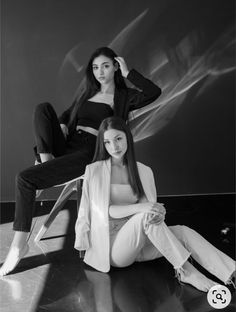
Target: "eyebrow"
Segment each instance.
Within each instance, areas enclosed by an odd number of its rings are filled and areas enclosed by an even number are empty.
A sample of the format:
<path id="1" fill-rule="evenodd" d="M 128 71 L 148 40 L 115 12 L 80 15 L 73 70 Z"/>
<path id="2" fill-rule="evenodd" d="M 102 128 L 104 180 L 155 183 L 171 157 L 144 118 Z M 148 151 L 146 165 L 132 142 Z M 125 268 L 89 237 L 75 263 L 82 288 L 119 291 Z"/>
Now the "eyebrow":
<path id="1" fill-rule="evenodd" d="M 111 64 L 107 61 L 106 61 L 101 64 L 102 65 L 107 64 Z M 91 64 L 94 66 L 98 66 L 99 65 L 95 63 Z"/>
<path id="2" fill-rule="evenodd" d="M 117 134 L 114 138 L 116 138 L 120 136 L 121 136 L 121 134 Z M 108 141 L 110 139 L 105 139 L 104 137 L 104 141 Z"/>

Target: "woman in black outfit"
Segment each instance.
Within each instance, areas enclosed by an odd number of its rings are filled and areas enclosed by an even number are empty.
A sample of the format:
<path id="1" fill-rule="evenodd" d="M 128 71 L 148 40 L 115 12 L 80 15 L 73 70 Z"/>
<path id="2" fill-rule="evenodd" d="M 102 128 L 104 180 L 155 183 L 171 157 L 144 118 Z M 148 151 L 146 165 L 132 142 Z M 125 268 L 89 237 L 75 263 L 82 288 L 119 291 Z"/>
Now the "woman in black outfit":
<path id="1" fill-rule="evenodd" d="M 155 100 L 161 93 L 160 88 L 133 69 L 129 71 L 123 58 L 117 56 L 109 47 L 103 47 L 96 50 L 92 55 L 87 65 L 85 89 L 81 96 L 73 102 L 72 106 L 58 119 L 53 107 L 48 103 L 39 104 L 36 108 L 34 118 L 34 126 L 36 142 L 35 150 L 39 164 L 31 167 L 18 174 L 16 178 L 16 204 L 13 228 L 15 235 L 6 259 L 0 270 L 0 277 L 10 273 L 17 265 L 20 260 L 28 251 L 27 238 L 31 228 L 33 207 L 37 190 L 48 188 L 57 184 L 61 184 L 80 176 L 84 173 L 86 165 L 91 162 L 94 153 L 97 131 L 103 119 L 113 115 L 127 120 L 130 111 L 146 106 Z M 127 88 L 124 79 L 125 77 L 140 90 Z"/>

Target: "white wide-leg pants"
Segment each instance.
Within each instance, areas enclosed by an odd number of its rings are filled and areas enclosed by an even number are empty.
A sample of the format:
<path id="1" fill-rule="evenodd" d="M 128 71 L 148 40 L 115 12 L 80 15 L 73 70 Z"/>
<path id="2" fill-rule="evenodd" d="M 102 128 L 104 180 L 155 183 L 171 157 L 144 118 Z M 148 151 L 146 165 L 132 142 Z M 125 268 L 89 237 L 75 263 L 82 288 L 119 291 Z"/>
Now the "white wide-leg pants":
<path id="1" fill-rule="evenodd" d="M 126 221 L 122 223 L 112 221 L 110 233 L 111 247 L 110 253 L 111 257 L 111 265 L 118 267 L 124 267 L 129 265 L 136 261 L 143 261 L 152 260 L 163 256 L 173 265 L 174 269 L 180 269 L 190 256 L 190 255 L 203 267 L 226 284 L 230 281 L 230 277 L 235 270 L 235 261 L 225 254 L 216 248 L 195 231 L 185 226 L 178 225 L 169 227 L 163 222 L 158 225 L 146 225 L 146 218 L 147 214 L 143 213 L 139 213 L 132 216 Z"/>

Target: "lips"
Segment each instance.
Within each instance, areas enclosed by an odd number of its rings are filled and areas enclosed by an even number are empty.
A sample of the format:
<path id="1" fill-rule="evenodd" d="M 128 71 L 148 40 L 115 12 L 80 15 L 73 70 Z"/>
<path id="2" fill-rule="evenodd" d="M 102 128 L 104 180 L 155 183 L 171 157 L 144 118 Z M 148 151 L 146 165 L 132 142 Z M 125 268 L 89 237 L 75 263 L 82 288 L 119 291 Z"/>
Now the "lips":
<path id="1" fill-rule="evenodd" d="M 117 155 L 118 155 L 122 152 L 120 151 L 116 151 L 112 154 Z"/>

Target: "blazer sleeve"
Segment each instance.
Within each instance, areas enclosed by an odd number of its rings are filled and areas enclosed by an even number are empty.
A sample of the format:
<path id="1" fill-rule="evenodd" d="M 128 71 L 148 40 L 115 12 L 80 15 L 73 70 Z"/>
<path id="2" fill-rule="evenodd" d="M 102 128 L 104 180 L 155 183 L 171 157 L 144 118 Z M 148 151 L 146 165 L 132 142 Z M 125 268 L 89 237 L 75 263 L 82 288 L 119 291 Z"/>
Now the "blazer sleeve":
<path id="1" fill-rule="evenodd" d="M 151 197 L 152 197 L 154 202 L 156 202 L 157 198 L 157 193 L 155 181 L 154 175 L 152 170 L 149 166 L 148 169 L 149 173 L 148 174 L 149 177 L 148 181 L 149 179 L 149 184 Z"/>
<path id="2" fill-rule="evenodd" d="M 155 180 L 153 172 L 151 168 L 141 163 L 137 162 L 140 178 L 142 183 L 145 194 L 149 202 L 156 202 L 157 200 L 157 193 L 156 189 Z"/>
<path id="3" fill-rule="evenodd" d="M 75 241 L 74 248 L 80 250 L 87 250 L 90 246 L 90 208 L 89 187 L 89 183 L 90 179 L 89 166 L 87 166 L 85 172 L 83 184 L 82 189 L 82 194 L 79 209 L 77 220 L 75 226 Z"/>
<path id="4" fill-rule="evenodd" d="M 161 89 L 155 84 L 150 80 L 141 75 L 141 74 L 134 69 L 131 69 L 129 73 L 127 77 L 127 78 L 133 85 L 139 89 L 140 90 L 133 89 L 129 89 L 129 111 L 135 110 L 145 106 L 151 103 L 158 98 L 161 94 Z"/>

